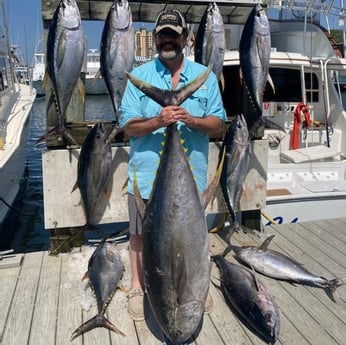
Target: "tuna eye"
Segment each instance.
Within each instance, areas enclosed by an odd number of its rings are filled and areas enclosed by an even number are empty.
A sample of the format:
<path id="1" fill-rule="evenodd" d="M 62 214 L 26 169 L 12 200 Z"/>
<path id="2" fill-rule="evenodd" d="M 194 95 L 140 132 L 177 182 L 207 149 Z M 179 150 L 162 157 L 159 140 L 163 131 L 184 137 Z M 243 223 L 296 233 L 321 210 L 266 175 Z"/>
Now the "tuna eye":
<path id="1" fill-rule="evenodd" d="M 270 313 L 268 312 L 264 314 L 264 319 L 265 319 L 267 323 L 272 322 L 272 317 Z"/>

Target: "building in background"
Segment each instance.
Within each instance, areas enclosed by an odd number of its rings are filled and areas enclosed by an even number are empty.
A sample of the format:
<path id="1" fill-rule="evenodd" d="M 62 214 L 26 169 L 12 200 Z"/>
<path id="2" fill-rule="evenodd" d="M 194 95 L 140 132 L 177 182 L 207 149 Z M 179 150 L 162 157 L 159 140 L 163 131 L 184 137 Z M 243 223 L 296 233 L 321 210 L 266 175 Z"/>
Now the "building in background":
<path id="1" fill-rule="evenodd" d="M 135 64 L 138 65 L 150 60 L 153 58 L 154 51 L 153 44 L 153 33 L 143 26 L 139 30 L 135 31 Z"/>

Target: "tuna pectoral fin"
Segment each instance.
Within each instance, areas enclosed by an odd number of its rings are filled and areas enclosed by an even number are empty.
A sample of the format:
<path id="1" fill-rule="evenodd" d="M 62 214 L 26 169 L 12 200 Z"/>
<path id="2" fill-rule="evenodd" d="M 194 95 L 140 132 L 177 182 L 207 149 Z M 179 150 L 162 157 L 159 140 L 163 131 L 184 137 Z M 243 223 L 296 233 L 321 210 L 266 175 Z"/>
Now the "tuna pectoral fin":
<path id="1" fill-rule="evenodd" d="M 125 336 L 126 335 L 122 332 L 108 320 L 107 320 L 103 314 L 99 314 L 84 323 L 73 332 L 71 339 L 71 341 L 78 337 L 79 336 L 95 328 L 99 327 L 103 327 L 121 335 Z"/>

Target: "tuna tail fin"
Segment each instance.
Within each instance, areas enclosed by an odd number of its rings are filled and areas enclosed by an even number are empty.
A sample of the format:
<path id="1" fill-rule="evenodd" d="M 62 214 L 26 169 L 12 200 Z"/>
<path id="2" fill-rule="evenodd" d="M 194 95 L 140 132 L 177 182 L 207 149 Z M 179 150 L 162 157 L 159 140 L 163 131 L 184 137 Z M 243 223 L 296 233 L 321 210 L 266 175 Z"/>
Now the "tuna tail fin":
<path id="1" fill-rule="evenodd" d="M 125 336 L 126 335 L 115 326 L 102 314 L 98 314 L 89 320 L 84 323 L 73 332 L 71 339 L 71 341 L 78 337 L 79 336 L 95 328 L 99 327 L 103 327 L 121 335 Z"/>
<path id="2" fill-rule="evenodd" d="M 346 277 L 344 278 L 336 278 L 329 281 L 328 286 L 325 290 L 326 293 L 331 300 L 336 303 L 335 299 L 333 294 L 335 293 L 337 288 L 341 286 L 346 285 Z"/>
<path id="3" fill-rule="evenodd" d="M 229 244 L 225 249 L 221 255 L 221 256 L 225 258 L 227 254 L 233 250 L 237 249 L 237 247 L 233 245 L 230 242 Z"/>

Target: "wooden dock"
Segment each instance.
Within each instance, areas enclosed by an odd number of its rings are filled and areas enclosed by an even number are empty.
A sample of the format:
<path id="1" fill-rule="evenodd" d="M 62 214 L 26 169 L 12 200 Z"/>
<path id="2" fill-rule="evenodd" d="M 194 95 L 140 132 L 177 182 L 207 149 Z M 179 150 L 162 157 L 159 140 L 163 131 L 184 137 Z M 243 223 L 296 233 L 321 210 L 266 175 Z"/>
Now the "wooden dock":
<path id="1" fill-rule="evenodd" d="M 127 295 L 118 289 L 108 308 L 107 316 L 126 336 L 121 336 L 102 328 L 95 329 L 71 342 L 71 333 L 82 323 L 96 314 L 95 299 L 86 284 L 81 278 L 87 269 L 87 263 L 94 248 L 87 246 L 69 253 L 51 257 L 48 252 L 35 252 L 17 256 L 13 267 L 0 268 L 0 345 L 54 345 L 71 344 L 86 345 L 93 344 L 112 345 L 154 345 L 163 343 L 163 337 L 146 305 L 146 320 L 142 322 L 133 322 L 127 314 Z M 259 279 L 265 284 L 274 297 L 279 307 L 281 320 L 281 330 L 277 344 L 295 345 L 342 345 L 346 344 L 346 286 L 341 286 L 335 295 L 336 303 L 332 302 L 323 289 L 289 284 L 258 275 Z M 233 245 L 254 245 L 261 242 L 268 234 L 275 234 L 271 247 L 294 258 L 312 272 L 330 279 L 337 277 L 346 277 L 346 218 L 266 227 L 262 238 L 247 234 L 234 234 Z M 256 335 L 241 323 L 228 307 L 219 289 L 211 284 L 211 292 L 215 305 L 212 313 L 204 317 L 201 331 L 191 344 L 200 345 L 265 344 Z M 210 234 L 211 249 L 213 254 L 221 252 L 226 245 L 221 234 Z M 127 248 L 128 243 L 119 245 L 126 269 L 129 265 Z M 128 268 L 124 275 L 123 282 L 125 286 L 129 287 L 130 275 Z M 212 280 L 217 283 L 219 277 L 217 268 L 213 265 Z M 235 261 L 229 253 L 227 260 Z M 0 264 L 4 264 L 8 259 L 2 259 Z"/>

